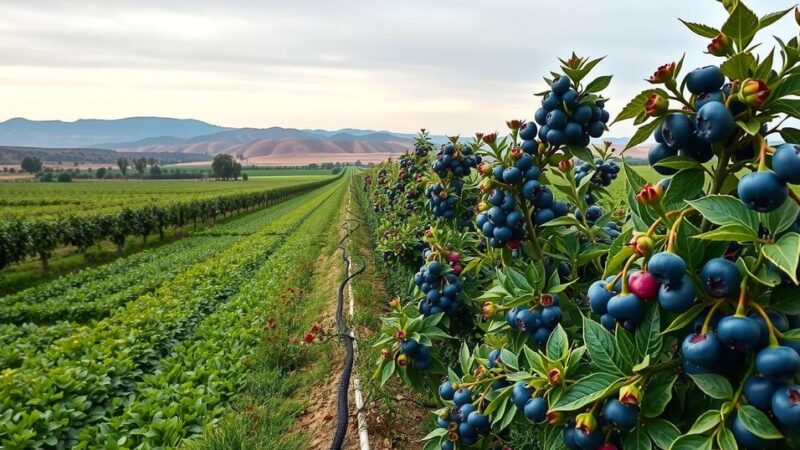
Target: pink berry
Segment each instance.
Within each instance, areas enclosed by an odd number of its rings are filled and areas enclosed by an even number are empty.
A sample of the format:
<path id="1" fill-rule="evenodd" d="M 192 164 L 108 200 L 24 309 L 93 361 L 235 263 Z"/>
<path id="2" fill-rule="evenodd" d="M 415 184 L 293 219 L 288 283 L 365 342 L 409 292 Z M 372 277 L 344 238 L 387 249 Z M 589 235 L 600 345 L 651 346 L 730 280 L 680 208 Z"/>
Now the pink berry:
<path id="1" fill-rule="evenodd" d="M 648 301 L 656 299 L 658 294 L 659 286 L 657 279 L 651 273 L 644 271 L 638 271 L 631 274 L 628 280 L 628 285 L 630 292 L 643 300 Z"/>
<path id="2" fill-rule="evenodd" d="M 459 253 L 454 251 L 455 252 L 451 252 L 449 256 L 449 260 L 451 264 L 455 264 L 459 262 L 460 260 L 460 255 Z"/>

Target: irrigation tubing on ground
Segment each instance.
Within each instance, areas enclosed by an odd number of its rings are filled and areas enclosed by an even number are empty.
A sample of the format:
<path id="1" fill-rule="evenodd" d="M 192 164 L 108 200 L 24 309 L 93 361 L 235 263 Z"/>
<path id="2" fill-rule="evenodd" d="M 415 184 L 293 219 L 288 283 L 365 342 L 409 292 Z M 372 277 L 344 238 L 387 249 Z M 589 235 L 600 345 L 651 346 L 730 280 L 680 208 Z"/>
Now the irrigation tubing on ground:
<path id="1" fill-rule="evenodd" d="M 361 257 L 361 268 L 351 274 L 341 282 L 338 289 L 337 298 L 336 323 L 339 335 L 345 344 L 345 361 L 337 392 L 337 425 L 330 450 L 340 450 L 343 446 L 347 431 L 349 416 L 348 394 L 351 375 L 353 370 L 354 356 L 354 339 L 345 322 L 343 312 L 344 289 L 349 281 L 364 271 L 366 267 L 366 261 Z M 342 256 L 346 267 L 350 266 L 351 260 L 344 243 L 351 233 L 358 229 L 361 225 L 360 220 L 353 218 L 345 222 L 342 227 L 346 232 L 339 242 L 338 246 L 342 251 Z M 347 223 L 351 221 L 356 222 L 355 227 L 349 228 Z M 353 214 L 348 207 L 347 214 Z"/>

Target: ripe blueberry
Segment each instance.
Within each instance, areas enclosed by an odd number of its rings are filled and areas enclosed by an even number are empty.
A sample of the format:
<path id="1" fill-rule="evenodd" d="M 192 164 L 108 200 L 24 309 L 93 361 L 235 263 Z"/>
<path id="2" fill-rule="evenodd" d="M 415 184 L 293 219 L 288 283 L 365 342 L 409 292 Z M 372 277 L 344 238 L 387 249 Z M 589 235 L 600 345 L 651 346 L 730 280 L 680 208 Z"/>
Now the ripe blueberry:
<path id="1" fill-rule="evenodd" d="M 749 404 L 765 412 L 769 411 L 771 407 L 773 395 L 783 384 L 773 379 L 760 376 L 751 376 L 746 382 L 743 391 L 746 398 Z"/>
<path id="2" fill-rule="evenodd" d="M 788 426 L 796 427 L 800 425 L 800 386 L 796 385 L 790 385 L 777 390 L 773 396 L 771 404 L 773 413 L 780 422 Z"/>
<path id="3" fill-rule="evenodd" d="M 716 297 L 727 297 L 738 293 L 741 281 L 741 275 L 735 263 L 723 258 L 715 258 L 708 261 L 704 266 L 701 273 L 701 278 L 705 288 L 710 294 Z"/>
<path id="4" fill-rule="evenodd" d="M 401 351 L 410 357 L 414 357 L 418 351 L 419 345 L 417 341 L 412 339 L 408 339 L 401 343 Z"/>
<path id="5" fill-rule="evenodd" d="M 562 130 L 565 126 L 567 122 L 567 118 L 563 111 L 558 109 L 554 109 L 547 114 L 547 126 L 549 126 L 551 130 Z"/>
<path id="6" fill-rule="evenodd" d="M 772 172 L 766 171 L 761 171 L 748 174 L 742 177 L 738 186 L 738 195 L 742 202 L 752 209 L 759 212 L 770 212 L 781 206 L 788 196 L 788 191 L 785 181 Z"/>
<path id="7" fill-rule="evenodd" d="M 605 290 L 606 282 L 602 280 L 599 280 L 591 284 L 588 290 L 588 298 L 591 311 L 597 314 L 605 314 L 607 310 L 607 303 L 616 293 Z"/>
<path id="8" fill-rule="evenodd" d="M 683 279 L 686 269 L 686 263 L 681 257 L 673 253 L 663 252 L 652 256 L 648 263 L 648 271 L 655 276 L 658 281 L 663 284 L 678 283 Z"/>
<path id="9" fill-rule="evenodd" d="M 562 316 L 562 312 L 560 307 L 556 306 L 551 306 L 543 308 L 542 313 L 542 321 L 545 327 L 554 328 L 561 320 Z"/>
<path id="10" fill-rule="evenodd" d="M 471 392 L 467 389 L 461 388 L 454 392 L 453 400 L 456 406 L 461 407 L 472 402 L 472 397 Z"/>
<path id="11" fill-rule="evenodd" d="M 522 173 L 520 169 L 516 167 L 510 167 L 503 170 L 503 181 L 508 184 L 516 184 L 522 181 Z"/>
<path id="12" fill-rule="evenodd" d="M 786 182 L 794 184 L 800 184 L 800 146 L 793 144 L 786 143 L 778 146 L 773 156 L 772 167 L 775 173 Z"/>
<path id="13" fill-rule="evenodd" d="M 727 316 L 721 320 L 717 328 L 718 335 L 723 344 L 737 351 L 746 352 L 756 347 L 760 338 L 760 330 L 757 323 L 749 317 L 739 316 Z"/>
<path id="14" fill-rule="evenodd" d="M 535 139 L 537 132 L 537 127 L 535 123 L 530 121 L 524 123 L 519 130 L 519 135 L 520 139 L 527 140 L 531 140 Z"/>
<path id="15" fill-rule="evenodd" d="M 554 79 L 551 88 L 553 92 L 559 95 L 563 95 L 568 91 L 570 87 L 571 81 L 567 76 L 563 75 Z"/>
<path id="16" fill-rule="evenodd" d="M 685 80 L 687 89 L 693 94 L 698 95 L 704 92 L 710 92 L 718 90 L 722 87 L 725 82 L 725 78 L 718 66 L 706 66 L 692 71 L 687 75 Z"/>
<path id="17" fill-rule="evenodd" d="M 525 404 L 523 411 L 526 418 L 535 423 L 543 422 L 546 418 L 548 407 L 547 401 L 541 397 L 530 398 Z"/>
<path id="18" fill-rule="evenodd" d="M 439 389 L 439 393 L 440 397 L 444 400 L 453 400 L 454 395 L 455 391 L 451 382 L 449 381 L 445 381 L 440 385 Z"/>
<path id="19" fill-rule="evenodd" d="M 529 399 L 530 399 L 534 389 L 527 387 L 527 383 L 521 381 L 517 381 L 512 388 L 511 399 L 514 404 L 518 409 L 522 410 Z"/>
<path id="20" fill-rule="evenodd" d="M 636 295 L 628 293 L 627 295 L 619 294 L 610 299 L 607 306 L 608 313 L 618 320 L 630 320 L 636 322 L 640 321 L 644 314 L 644 304 Z"/>
<path id="21" fill-rule="evenodd" d="M 716 334 L 709 332 L 705 334 L 690 334 L 683 341 L 681 349 L 682 358 L 686 362 L 704 367 L 710 367 L 717 363 L 722 352 L 722 344 Z"/>
<path id="22" fill-rule="evenodd" d="M 467 417 L 467 423 L 481 434 L 484 434 L 488 432 L 490 428 L 490 423 L 489 416 L 478 412 L 473 410 Z"/>
<path id="23" fill-rule="evenodd" d="M 662 129 L 662 133 L 665 143 L 672 148 L 681 148 L 690 145 L 695 138 L 694 129 L 693 125 L 688 116 L 682 113 L 671 113 L 666 118 Z"/>
<path id="24" fill-rule="evenodd" d="M 555 218 L 555 214 L 553 210 L 549 208 L 543 208 L 545 209 L 540 209 L 535 212 L 533 218 L 534 224 L 539 225 L 546 223 Z"/>
<path id="25" fill-rule="evenodd" d="M 714 143 L 719 143 L 727 141 L 733 133 L 735 129 L 735 125 L 733 116 L 723 103 L 717 102 L 710 102 L 701 107 L 697 112 L 696 123 L 696 128 L 697 136 L 707 142 Z"/>
<path id="26" fill-rule="evenodd" d="M 516 329 L 523 331 L 535 331 L 536 327 L 536 318 L 534 314 L 531 310 L 526 308 L 518 312 L 515 319 L 516 323 Z"/>
<path id="27" fill-rule="evenodd" d="M 701 108 L 706 104 L 712 102 L 724 102 L 725 97 L 721 90 L 714 90 L 716 91 L 700 93 L 696 98 L 695 103 L 695 110 L 699 110 Z"/>
<path id="28" fill-rule="evenodd" d="M 630 431 L 636 426 L 638 418 L 637 419 L 639 409 L 637 406 L 624 404 L 617 400 L 612 398 L 605 403 L 603 410 L 603 416 L 613 425 L 619 429 L 625 431 Z"/>
<path id="29" fill-rule="evenodd" d="M 794 349 L 782 345 L 777 347 L 768 347 L 758 352 L 755 359 L 755 367 L 757 371 L 766 376 L 778 379 L 787 379 L 792 377 L 800 368 L 800 357 Z"/>
<path id="30" fill-rule="evenodd" d="M 695 299 L 695 287 L 691 280 L 688 276 L 684 276 L 682 280 L 678 283 L 662 284 L 658 292 L 658 300 L 661 307 L 670 312 L 675 313 L 682 313 L 689 309 L 693 304 Z"/>

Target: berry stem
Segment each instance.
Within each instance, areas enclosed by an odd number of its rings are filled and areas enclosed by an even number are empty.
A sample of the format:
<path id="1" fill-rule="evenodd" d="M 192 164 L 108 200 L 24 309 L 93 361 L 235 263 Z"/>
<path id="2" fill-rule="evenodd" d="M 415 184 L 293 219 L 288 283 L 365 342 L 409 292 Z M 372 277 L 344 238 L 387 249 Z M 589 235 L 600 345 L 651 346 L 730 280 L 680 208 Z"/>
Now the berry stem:
<path id="1" fill-rule="evenodd" d="M 762 136 L 758 135 L 757 137 L 758 139 L 760 148 L 759 153 L 759 160 L 758 171 L 767 171 L 766 161 L 766 157 L 768 145 Z"/>
<path id="2" fill-rule="evenodd" d="M 667 252 L 674 253 L 674 250 L 676 238 L 685 213 L 685 211 L 679 215 L 677 219 L 672 226 L 668 237 L 668 241 Z"/>
<path id="3" fill-rule="evenodd" d="M 746 282 L 748 277 L 744 277 L 741 283 L 740 288 L 740 293 L 738 301 L 737 308 L 735 314 L 738 318 L 744 316 L 745 308 L 747 301 L 746 302 L 747 292 L 747 286 Z"/>
<path id="4" fill-rule="evenodd" d="M 626 272 L 623 270 L 624 271 L 618 273 L 611 282 L 607 283 L 606 283 L 604 287 L 606 291 L 611 292 L 615 291 L 614 290 L 614 286 L 616 283 Z"/>
<path id="5" fill-rule="evenodd" d="M 639 256 L 635 253 L 630 256 L 626 262 L 620 275 L 622 278 L 622 284 L 621 295 L 628 295 L 629 293 L 628 282 L 628 278 L 627 274 L 632 264 Z"/>
<path id="6" fill-rule="evenodd" d="M 765 322 L 767 326 L 769 333 L 769 347 L 778 347 L 780 344 L 777 338 L 775 328 L 768 315 L 761 305 L 756 302 L 752 301 L 747 303 L 747 305 L 756 310 L 761 316 Z"/>
<path id="7" fill-rule="evenodd" d="M 525 221 L 526 229 L 529 235 L 529 239 L 533 246 L 536 258 L 544 262 L 544 253 L 541 247 L 534 227 L 530 217 L 530 211 L 527 204 L 527 200 L 523 197 L 521 197 L 521 205 L 524 212 Z"/>
<path id="8" fill-rule="evenodd" d="M 670 211 L 655 220 L 653 224 L 649 227 L 646 233 L 647 236 L 652 236 L 655 232 L 657 227 L 662 221 L 666 222 L 669 217 L 680 214 L 689 209 L 694 211 L 692 207 L 687 207 L 686 209 Z"/>
<path id="9" fill-rule="evenodd" d="M 719 307 L 724 303 L 724 298 L 716 301 L 714 305 L 709 310 L 704 320 L 703 325 L 701 330 L 701 334 L 707 334 L 710 328 L 711 321 L 714 314 Z"/>

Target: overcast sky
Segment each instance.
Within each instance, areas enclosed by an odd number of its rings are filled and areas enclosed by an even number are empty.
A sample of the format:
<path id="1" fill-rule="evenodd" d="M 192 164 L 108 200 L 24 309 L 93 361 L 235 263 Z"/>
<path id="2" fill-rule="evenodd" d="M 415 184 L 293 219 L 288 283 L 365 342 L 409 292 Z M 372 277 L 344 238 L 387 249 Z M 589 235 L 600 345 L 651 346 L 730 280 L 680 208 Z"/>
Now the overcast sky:
<path id="1" fill-rule="evenodd" d="M 545 87 L 541 77 L 557 67 L 556 57 L 566 57 L 572 49 L 580 55 L 607 56 L 595 74 L 614 74 L 608 107 L 614 115 L 632 95 L 648 86 L 643 80 L 660 64 L 677 59 L 686 50 L 688 69 L 716 60 L 704 53 L 706 40 L 687 31 L 677 18 L 720 26 L 725 12 L 715 0 L 516 0 L 512 1 L 448 0 L 431 1 L 237 0 L 220 1 L 202 0 L 33 0 L 0 2 L 0 120 L 15 117 L 38 119 L 118 118 L 139 115 L 151 115 L 199 119 L 226 126 L 321 128 L 334 129 L 347 127 L 412 131 L 424 126 L 438 133 L 451 134 L 502 129 L 507 118 L 531 118 L 539 102 L 531 94 Z M 771 34 L 788 38 L 797 33 L 797 25 L 790 16 L 757 37 L 772 47 Z M 750 0 L 748 4 L 759 14 L 793 5 L 789 0 Z M 631 128 L 628 124 L 612 127 L 612 136 L 629 135 Z"/>

